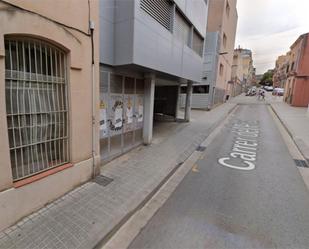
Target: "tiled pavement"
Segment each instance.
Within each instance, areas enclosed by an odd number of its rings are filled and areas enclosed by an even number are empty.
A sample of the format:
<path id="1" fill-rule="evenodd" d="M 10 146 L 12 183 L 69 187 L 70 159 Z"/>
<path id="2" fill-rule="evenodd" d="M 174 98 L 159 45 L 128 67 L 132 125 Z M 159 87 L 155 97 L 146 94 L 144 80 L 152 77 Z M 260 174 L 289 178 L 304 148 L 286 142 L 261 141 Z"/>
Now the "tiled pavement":
<path id="1" fill-rule="evenodd" d="M 77 188 L 11 227 L 0 233 L 0 248 L 20 248 L 24 249 L 53 248 L 92 248 L 106 236 L 144 201 L 176 167 L 189 157 L 196 148 L 210 133 L 217 124 L 234 108 L 236 104 L 224 104 L 209 112 L 193 111 L 193 122 L 180 124 L 176 132 L 171 132 L 170 136 L 159 139 L 150 146 L 138 148 L 104 166 L 101 171 L 102 174 L 113 179 L 111 183 L 104 187 L 94 182 L 89 182 Z"/>
<path id="2" fill-rule="evenodd" d="M 301 107 L 293 107 L 283 102 L 277 103 L 271 103 L 272 108 L 286 128 L 296 144 L 298 148 L 309 163 L 309 117 L 307 113 L 307 108 Z"/>

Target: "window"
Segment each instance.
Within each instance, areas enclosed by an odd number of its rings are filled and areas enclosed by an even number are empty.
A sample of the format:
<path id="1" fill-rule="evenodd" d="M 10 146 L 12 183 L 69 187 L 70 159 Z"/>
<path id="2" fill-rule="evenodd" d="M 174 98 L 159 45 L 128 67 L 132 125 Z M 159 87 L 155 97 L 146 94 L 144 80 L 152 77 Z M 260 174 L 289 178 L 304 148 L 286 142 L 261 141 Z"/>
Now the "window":
<path id="1" fill-rule="evenodd" d="M 175 37 L 190 47 L 190 46 L 191 26 L 180 12 L 176 10 L 175 21 L 175 26 L 174 31 Z"/>
<path id="2" fill-rule="evenodd" d="M 193 35 L 193 41 L 192 48 L 198 55 L 202 56 L 203 52 L 203 45 L 204 41 L 202 37 L 194 30 Z"/>
<path id="3" fill-rule="evenodd" d="M 172 22 L 173 6 L 171 2 L 168 0 L 141 0 L 140 3 L 140 7 L 148 14 L 163 26 L 171 32 Z"/>
<path id="4" fill-rule="evenodd" d="M 224 68 L 223 64 L 220 63 L 219 72 L 219 73 L 222 77 L 224 69 Z"/>
<path id="5" fill-rule="evenodd" d="M 225 49 L 227 45 L 227 37 L 225 33 L 223 35 L 223 45 Z"/>
<path id="6" fill-rule="evenodd" d="M 226 3 L 226 12 L 228 18 L 230 14 L 230 6 L 228 0 Z"/>
<path id="7" fill-rule="evenodd" d="M 209 85 L 196 85 L 198 86 L 193 86 L 193 93 L 196 94 L 208 94 L 209 92 Z"/>
<path id="8" fill-rule="evenodd" d="M 68 137 L 68 117 L 66 64 L 66 56 L 64 52 L 58 48 L 47 43 L 33 39 L 10 38 L 5 40 L 5 86 L 7 122 L 12 172 L 14 181 L 21 179 L 58 166 L 69 162 Z"/>

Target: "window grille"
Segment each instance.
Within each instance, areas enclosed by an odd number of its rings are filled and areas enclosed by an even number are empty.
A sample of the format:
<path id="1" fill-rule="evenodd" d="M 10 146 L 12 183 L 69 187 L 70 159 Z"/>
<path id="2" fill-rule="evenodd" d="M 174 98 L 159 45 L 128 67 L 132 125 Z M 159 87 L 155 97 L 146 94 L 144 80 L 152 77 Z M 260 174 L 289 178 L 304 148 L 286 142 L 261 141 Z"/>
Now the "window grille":
<path id="1" fill-rule="evenodd" d="M 141 0 L 140 3 L 140 7 L 153 18 L 163 26 L 170 31 L 171 31 L 172 23 L 173 7 L 172 3 L 168 0 Z"/>
<path id="2" fill-rule="evenodd" d="M 191 28 L 191 25 L 190 25 L 179 11 L 176 11 L 175 18 L 175 24 L 174 33 L 175 37 L 183 42 L 188 46 L 190 47 Z"/>
<path id="3" fill-rule="evenodd" d="M 195 52 L 199 55 L 202 56 L 203 52 L 203 47 L 204 39 L 198 34 L 196 30 L 194 30 L 193 35 L 193 42 L 192 47 Z"/>
<path id="4" fill-rule="evenodd" d="M 68 118 L 66 57 L 65 53 L 56 47 L 47 43 L 34 39 L 9 38 L 5 40 L 5 77 L 6 107 L 8 130 L 11 163 L 13 179 L 15 181 L 64 164 L 69 161 L 68 128 Z"/>

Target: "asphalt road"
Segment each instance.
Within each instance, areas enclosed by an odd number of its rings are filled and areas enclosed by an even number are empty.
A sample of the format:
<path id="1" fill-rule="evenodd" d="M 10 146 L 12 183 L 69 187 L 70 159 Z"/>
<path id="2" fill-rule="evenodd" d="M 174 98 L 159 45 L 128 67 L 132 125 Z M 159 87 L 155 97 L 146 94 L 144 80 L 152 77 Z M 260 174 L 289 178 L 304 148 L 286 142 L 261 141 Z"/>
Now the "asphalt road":
<path id="1" fill-rule="evenodd" d="M 196 170 L 190 171 L 171 196 L 140 233 L 131 243 L 130 248 L 171 248 L 175 249 L 182 248 L 289 248 L 297 249 L 309 247 L 309 193 L 291 156 L 268 110 L 266 105 L 249 104 L 239 106 L 231 120 L 205 152 L 205 157 L 198 161 Z M 221 157 L 223 165 L 217 162 Z"/>

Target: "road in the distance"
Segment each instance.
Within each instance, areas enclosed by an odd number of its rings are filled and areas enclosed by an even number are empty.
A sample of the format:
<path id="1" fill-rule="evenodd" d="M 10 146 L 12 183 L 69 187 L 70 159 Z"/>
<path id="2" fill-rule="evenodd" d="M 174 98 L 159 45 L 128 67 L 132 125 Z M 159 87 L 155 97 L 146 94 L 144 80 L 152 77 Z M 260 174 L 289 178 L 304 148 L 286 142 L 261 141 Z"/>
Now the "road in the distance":
<path id="1" fill-rule="evenodd" d="M 236 111 L 235 115 L 221 133 L 206 150 L 205 158 L 198 162 L 198 172 L 191 171 L 184 179 L 172 195 L 141 232 L 131 243 L 130 248 L 149 248 L 162 249 L 171 248 L 175 249 L 184 248 L 286 248 L 298 249 L 303 248 L 309 248 L 309 193 L 268 110 L 266 105 L 248 104 L 250 105 L 240 105 Z M 218 164 L 219 158 L 224 158 L 221 162 L 226 165 Z M 235 147 L 238 154 L 230 154 L 235 152 Z M 229 166 L 239 166 L 234 168 Z"/>

